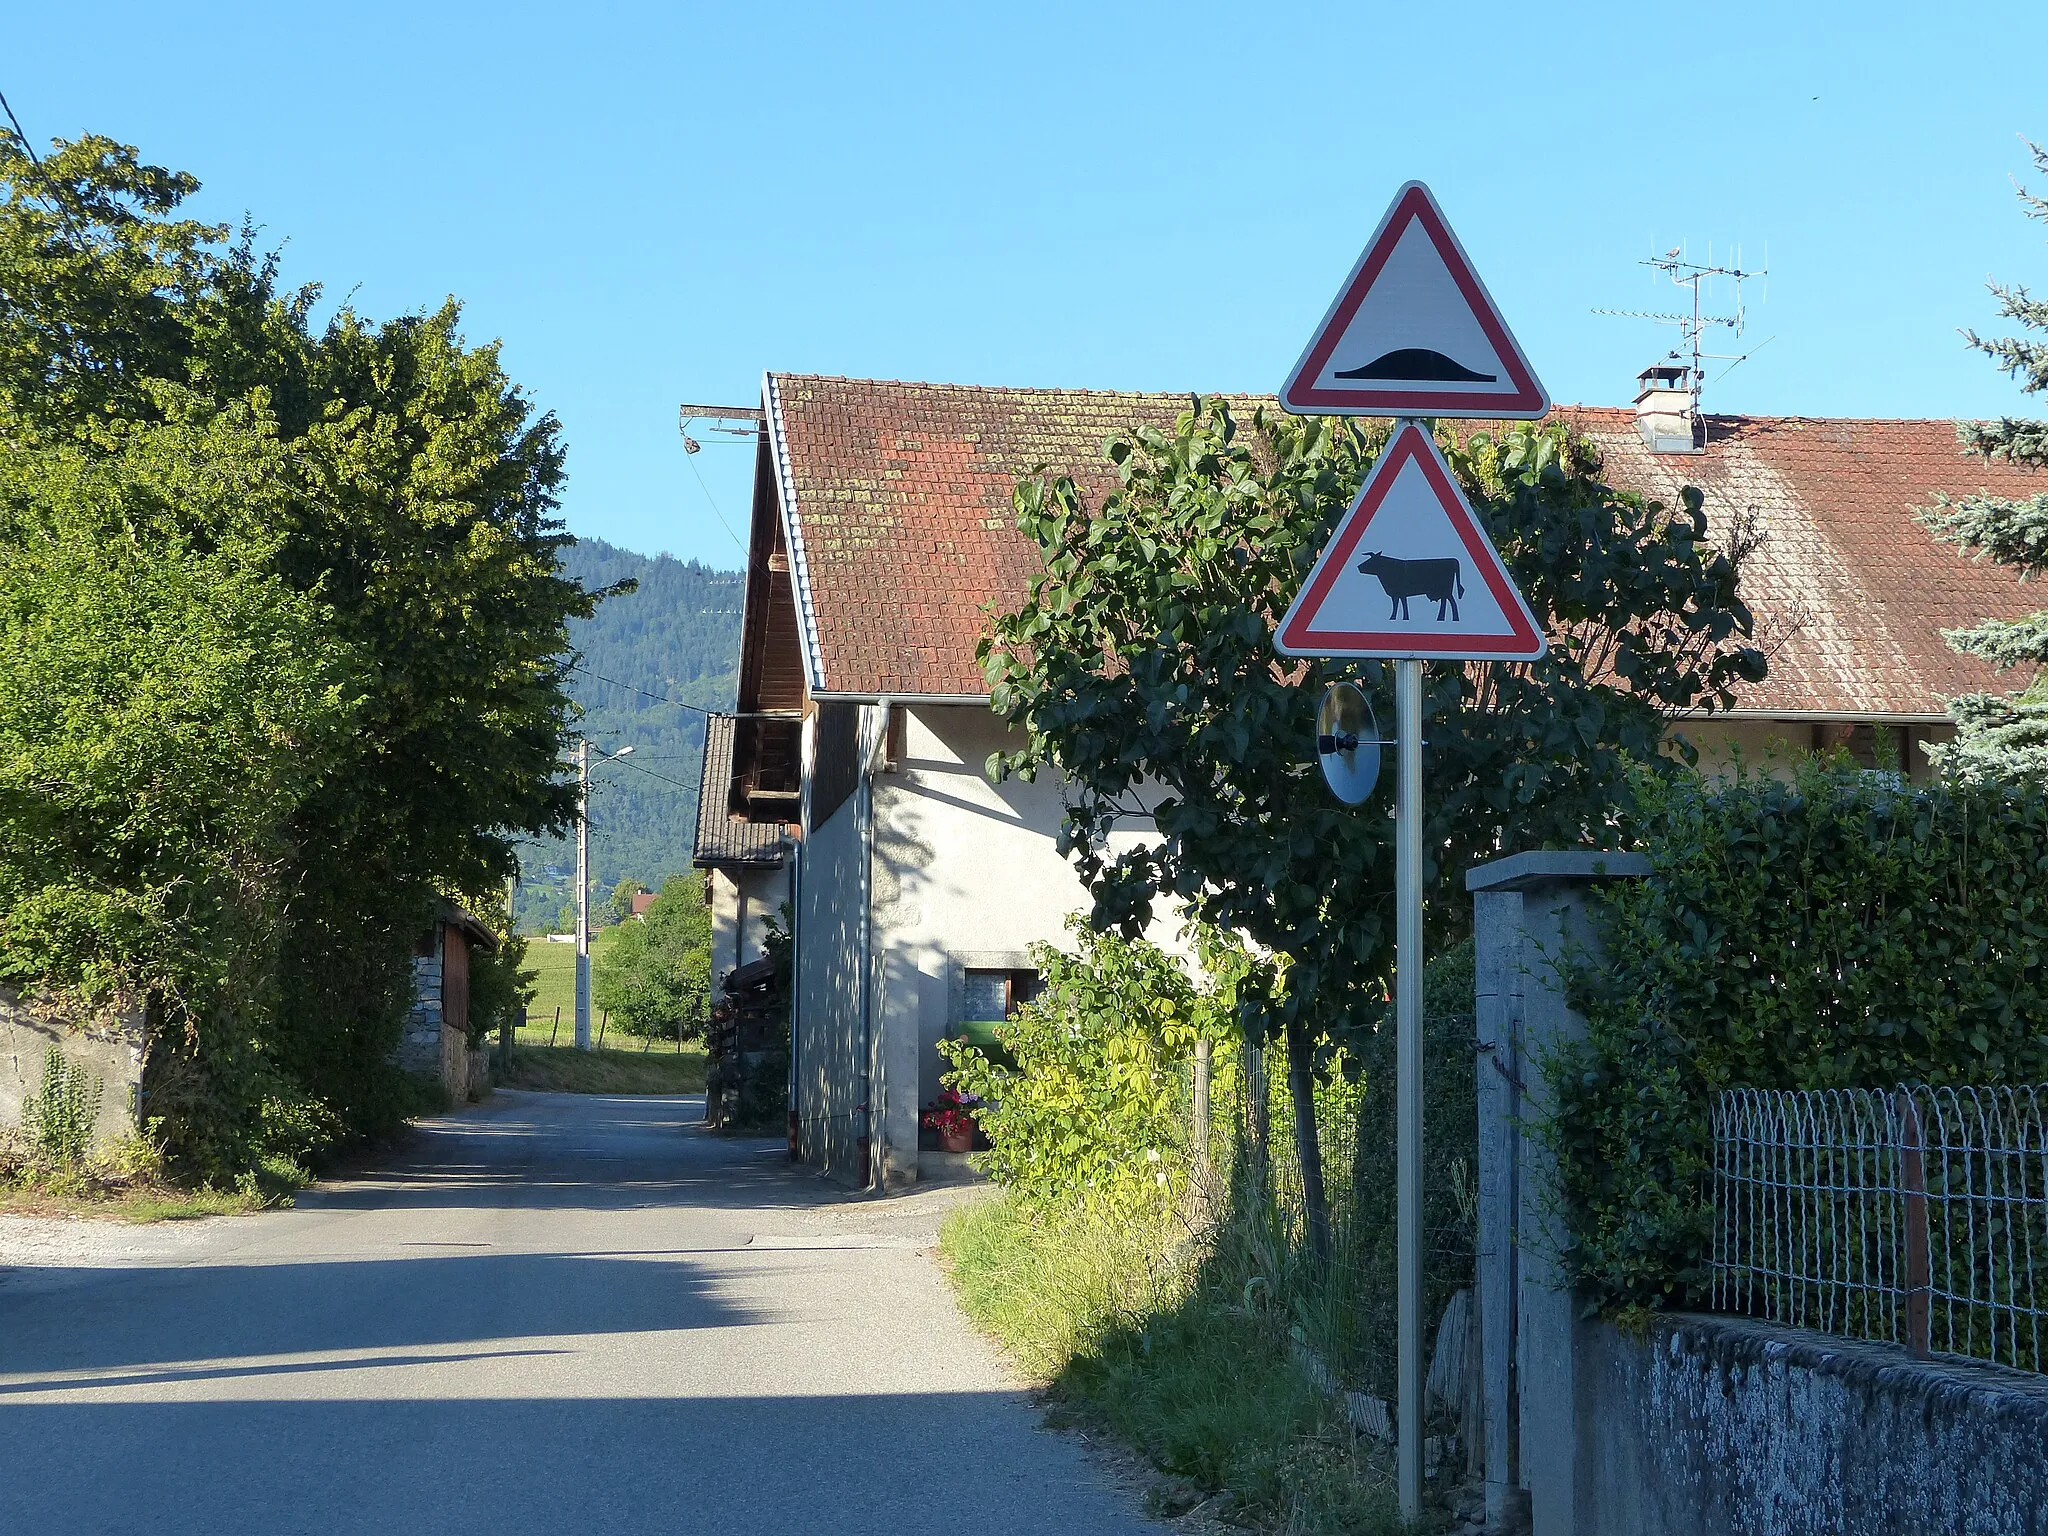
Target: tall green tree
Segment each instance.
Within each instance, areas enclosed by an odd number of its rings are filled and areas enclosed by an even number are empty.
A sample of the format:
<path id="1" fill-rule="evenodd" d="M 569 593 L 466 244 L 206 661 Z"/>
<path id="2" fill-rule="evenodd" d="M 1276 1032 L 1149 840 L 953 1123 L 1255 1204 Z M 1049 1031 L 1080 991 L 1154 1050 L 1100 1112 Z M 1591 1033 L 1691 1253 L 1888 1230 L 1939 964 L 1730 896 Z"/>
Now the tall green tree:
<path id="1" fill-rule="evenodd" d="M 708 1013 L 711 957 L 711 920 L 699 877 L 679 874 L 668 879 L 642 919 L 623 921 L 593 963 L 593 1000 L 631 1034 L 670 1036 L 701 1032 Z"/>
<path id="2" fill-rule="evenodd" d="M 38 167 L 16 141 L 0 146 L 0 444 L 39 463 L 114 464 L 144 432 L 241 430 L 234 453 L 192 454 L 183 471 L 198 490 L 159 498 L 136 548 L 140 563 L 225 559 L 238 580 L 309 617 L 322 687 L 346 707 L 347 728 L 304 742 L 290 774 L 268 780 L 268 758 L 251 759 L 249 791 L 262 799 L 273 839 L 264 869 L 279 903 L 275 1009 L 259 1040 L 271 1098 L 296 1096 L 347 1133 L 390 1119 L 401 1104 L 389 1059 L 410 993 L 409 949 L 437 894 L 485 896 L 512 870 L 515 841 L 559 832 L 574 816 L 574 789 L 559 772 L 568 718 L 566 621 L 591 614 L 596 596 L 562 573 L 556 499 L 564 468 L 559 428 L 504 375 L 494 346 L 471 347 L 460 334 L 458 305 L 377 323 L 343 305 L 317 326 L 318 287 L 287 290 L 248 236 L 178 215 L 198 184 L 102 137 L 55 145 Z M 264 538 L 223 536 L 225 503 L 260 505 Z M 239 655 L 250 698 L 267 698 L 263 647 L 253 641 Z M 19 490 L 25 519 L 54 508 L 58 484 L 46 477 Z M 52 738 L 25 734 L 20 748 L 32 774 L 55 760 Z M 82 609 L 78 644 L 92 652 L 100 615 Z M 150 452 L 184 451 L 159 436 Z M 16 931 L 0 915 L 0 948 Z M 230 636 L 223 677 L 235 677 Z M 187 1049 L 167 1032 L 163 1051 Z"/>
<path id="3" fill-rule="evenodd" d="M 96 424 L 92 448 L 73 442 L 9 443 L 0 460 L 0 764 L 0 980 L 23 990 L 56 990 L 75 1008 L 144 1005 L 162 1050 L 146 1108 L 180 1133 L 188 1157 L 210 1167 L 230 1164 L 277 1082 L 266 1050 L 276 1022 L 292 809 L 315 787 L 354 723 L 347 673 L 324 643 L 322 605 L 267 570 L 279 546 L 279 443 L 250 412 L 231 409 L 190 422 Z"/>
<path id="4" fill-rule="evenodd" d="M 1025 730 L 1025 745 L 989 761 L 991 776 L 1058 770 L 1069 782 L 1062 842 L 1093 890 L 1095 923 L 1136 935 L 1163 896 L 1279 960 L 1238 987 L 1243 1022 L 1254 1044 L 1273 1031 L 1284 1041 L 1314 1246 L 1328 1247 L 1312 1088 L 1332 1046 L 1381 1015 L 1392 967 L 1394 847 L 1385 791 L 1358 809 L 1337 805 L 1323 786 L 1313 751 L 1315 709 L 1328 681 L 1356 677 L 1391 718 L 1389 667 L 1292 661 L 1272 649 L 1274 627 L 1386 439 L 1385 427 L 1254 412 L 1247 426 L 1220 400 L 1197 402 L 1168 432 L 1143 427 L 1107 445 L 1119 485 L 1091 508 L 1068 477 L 1039 473 L 1016 487 L 1015 507 L 1045 566 L 1019 610 L 996 619 L 981 652 L 996 712 Z M 1630 760 L 1656 762 L 1669 715 L 1726 704 L 1737 681 L 1764 673 L 1731 557 L 1708 542 L 1697 492 L 1675 511 L 1611 489 L 1588 445 L 1555 423 L 1445 442 L 1453 467 L 1553 644 L 1536 665 L 1430 666 L 1425 681 L 1425 888 L 1433 894 L 1473 862 L 1526 847 L 1609 843 Z M 1434 901 L 1430 929 L 1439 940 L 1463 923 L 1464 902 Z M 1150 817 L 1157 839 L 1115 838 Z"/>
<path id="5" fill-rule="evenodd" d="M 1941 769 L 1966 776 L 2020 776 L 2048 784 L 2048 608 L 2017 620 L 1988 620 L 1944 635 L 1954 649 L 1991 660 L 2002 671 L 2016 669 L 2028 682 L 2011 694 L 1976 693 L 1955 698 L 1949 708 L 1959 730 L 1955 741 L 1930 752 Z M 2020 572 L 2022 579 L 2048 575 L 2048 490 L 2030 497 L 1940 496 L 1921 518 L 1938 536 Z M 2030 469 L 2048 468 L 2048 422 L 2004 418 L 1994 422 L 1958 422 L 1958 436 L 1965 449 L 1987 460 L 2002 460 Z M 2030 395 L 2048 390 L 2048 341 L 2019 335 L 1987 339 L 1970 330 L 1967 344 L 1990 357 Z M 2034 297 L 2024 286 L 1993 284 L 2002 317 L 2037 335 L 2048 332 L 2048 301 Z M 2026 217 L 2048 221 L 2048 199 L 2019 189 Z M 2031 145 L 2037 168 L 2048 175 L 2048 149 Z"/>

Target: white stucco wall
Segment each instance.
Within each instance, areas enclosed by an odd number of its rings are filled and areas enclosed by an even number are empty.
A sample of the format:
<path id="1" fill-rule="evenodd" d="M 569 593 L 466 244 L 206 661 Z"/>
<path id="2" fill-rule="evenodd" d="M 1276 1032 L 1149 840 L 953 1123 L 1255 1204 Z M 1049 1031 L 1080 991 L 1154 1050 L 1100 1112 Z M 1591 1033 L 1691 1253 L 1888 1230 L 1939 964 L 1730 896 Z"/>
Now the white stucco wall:
<path id="1" fill-rule="evenodd" d="M 875 777 L 874 944 L 890 995 L 883 1009 L 895 1030 L 915 1026 L 918 1106 L 936 1097 L 945 1063 L 936 1042 L 963 1017 L 964 973 L 971 968 L 1027 968 L 1034 941 L 1067 945 L 1066 918 L 1090 905 L 1089 894 L 1055 841 L 1063 814 L 1058 783 L 1048 775 L 1035 783 L 989 784 L 983 769 L 990 752 L 1016 748 L 1009 730 L 981 706 L 915 706 L 908 710 L 901 765 Z M 1178 945 L 1178 923 L 1159 919 L 1149 937 L 1172 948 Z M 1135 829 L 1116 838 L 1134 842 L 1146 832 Z"/>
<path id="2" fill-rule="evenodd" d="M 761 958 L 767 920 L 788 900 L 790 883 L 788 865 L 771 868 L 723 868 L 710 870 L 712 933 L 712 974 L 715 995 L 722 995 L 722 980 L 733 970 Z"/>
<path id="3" fill-rule="evenodd" d="M 981 705 L 908 705 L 900 762 L 873 776 L 809 837 L 799 884 L 797 1087 L 805 1160 L 847 1180 L 858 1176 L 858 1137 L 870 1136 L 873 1177 L 890 1185 L 915 1178 L 918 1119 L 923 1105 L 936 1097 L 946 1064 L 936 1044 L 964 1019 L 967 970 L 1028 968 L 1034 942 L 1068 945 L 1067 918 L 1090 905 L 1088 892 L 1056 845 L 1063 809 L 1058 781 L 989 783 L 983 772 L 989 754 L 1017 745 L 1010 731 Z M 1807 722 L 1705 720 L 1684 726 L 1710 773 L 1740 758 L 1760 767 L 1774 752 L 1782 763 L 1813 749 L 1813 727 Z M 870 705 L 860 711 L 863 761 L 879 764 L 884 712 Z M 1156 918 L 1148 937 L 1171 949 L 1182 949 L 1177 918 Z M 1152 835 L 1148 826 L 1135 826 L 1115 839 L 1120 844 Z M 863 978 L 863 902 L 871 913 Z"/>
<path id="4" fill-rule="evenodd" d="M 798 884 L 793 1069 L 801 1160 L 844 1182 L 860 1181 L 859 1139 L 866 1134 L 867 1040 L 863 1024 L 861 974 L 862 843 L 858 797 L 849 798 L 822 827 L 812 829 L 804 847 Z"/>

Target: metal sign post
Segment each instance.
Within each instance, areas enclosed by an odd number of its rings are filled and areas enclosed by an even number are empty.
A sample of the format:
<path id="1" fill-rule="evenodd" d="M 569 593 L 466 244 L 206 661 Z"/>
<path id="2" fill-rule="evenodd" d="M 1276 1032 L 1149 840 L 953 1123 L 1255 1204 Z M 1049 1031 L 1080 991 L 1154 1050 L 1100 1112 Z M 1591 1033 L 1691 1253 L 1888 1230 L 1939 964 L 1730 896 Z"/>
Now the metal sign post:
<path id="1" fill-rule="evenodd" d="M 1423 1002 L 1421 749 L 1422 743 L 1422 661 L 1406 658 L 1396 662 L 1398 768 L 1396 825 L 1397 1229 L 1397 1447 L 1399 1500 L 1403 1518 L 1412 1521 L 1420 1514 L 1422 1478 L 1422 1398 L 1424 1382 L 1422 1295 L 1421 1173 L 1423 1126 L 1421 1027 Z"/>
<path id="2" fill-rule="evenodd" d="M 1395 417 L 1393 434 L 1273 636 L 1279 654 L 1322 659 L 1377 658 L 1395 662 L 1398 769 L 1396 817 L 1397 1380 L 1398 1492 L 1404 1521 L 1421 1514 L 1423 1471 L 1422 1056 L 1422 686 L 1425 661 L 1533 661 L 1546 654 L 1546 639 L 1437 448 L 1424 418 L 1535 419 L 1548 413 L 1549 398 L 1427 189 L 1413 181 L 1401 189 L 1280 393 L 1285 409 L 1303 414 Z M 1345 804 L 1358 804 L 1372 788 L 1334 732 L 1319 725 L 1318 752 L 1334 794 Z"/>

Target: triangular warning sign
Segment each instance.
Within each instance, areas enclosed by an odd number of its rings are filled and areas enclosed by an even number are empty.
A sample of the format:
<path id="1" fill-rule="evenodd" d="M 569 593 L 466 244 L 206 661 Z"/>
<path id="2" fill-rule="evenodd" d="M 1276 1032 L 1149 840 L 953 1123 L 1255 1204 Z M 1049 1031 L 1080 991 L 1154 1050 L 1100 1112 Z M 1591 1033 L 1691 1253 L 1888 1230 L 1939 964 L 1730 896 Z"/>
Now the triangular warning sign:
<path id="1" fill-rule="evenodd" d="M 1541 418 L 1549 409 L 1548 397 L 1430 193 L 1421 182 L 1409 182 L 1401 189 L 1279 395 L 1284 409 L 1301 414 L 1507 418 Z"/>
<path id="2" fill-rule="evenodd" d="M 1428 432 L 1411 421 L 1395 432 L 1275 633 L 1276 650 L 1291 656 L 1322 658 L 1400 658 L 1531 661 L 1544 655 L 1546 640 Z"/>

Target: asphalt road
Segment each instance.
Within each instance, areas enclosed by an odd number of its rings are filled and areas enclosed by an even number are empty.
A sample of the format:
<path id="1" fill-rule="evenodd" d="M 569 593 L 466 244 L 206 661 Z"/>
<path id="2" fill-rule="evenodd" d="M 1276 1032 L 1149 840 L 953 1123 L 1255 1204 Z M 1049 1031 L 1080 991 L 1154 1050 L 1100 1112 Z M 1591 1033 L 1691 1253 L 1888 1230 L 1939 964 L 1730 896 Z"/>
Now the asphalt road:
<path id="1" fill-rule="evenodd" d="M 956 1309 L 927 1250 L 944 1192 L 895 1201 L 849 1200 L 788 1166 L 772 1144 L 715 1139 L 696 1128 L 700 1100 L 499 1093 L 489 1104 L 427 1124 L 399 1163 L 307 1192 L 291 1210 L 109 1237 L 100 1232 L 0 1228 L 0 1427 L 0 1533 L 541 1532 L 1125 1534 L 1155 1530 L 1130 1495 L 1072 1441 L 1051 1433 Z"/>

